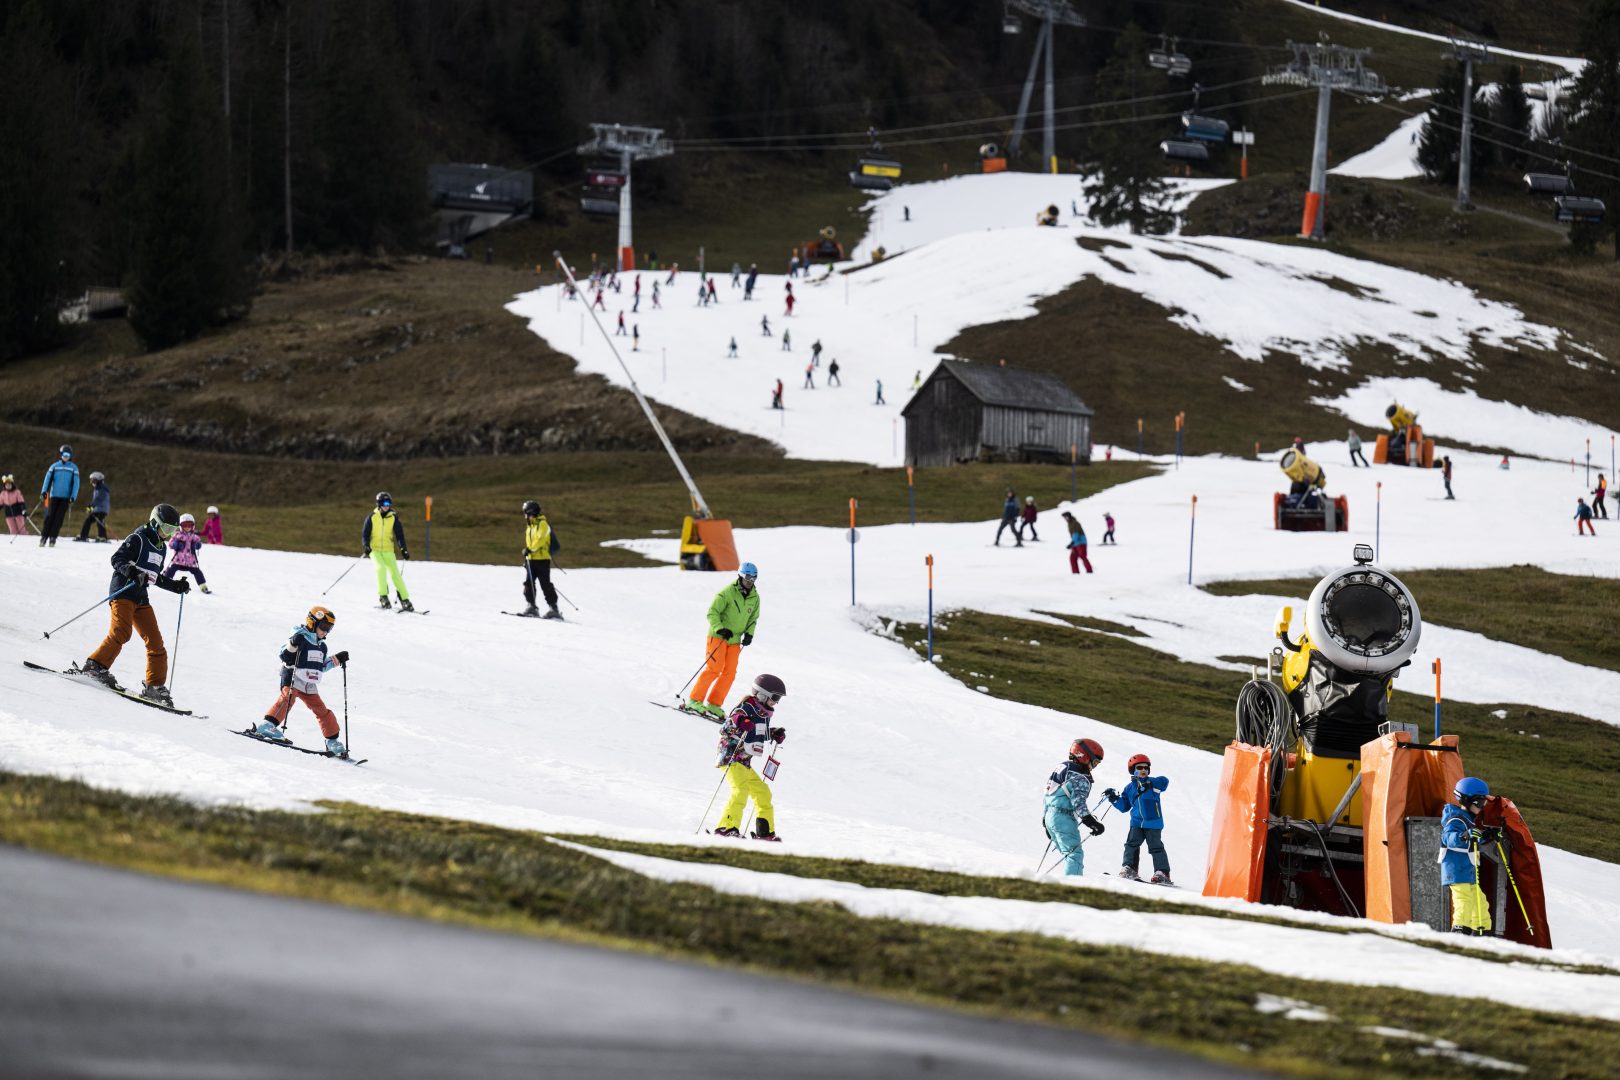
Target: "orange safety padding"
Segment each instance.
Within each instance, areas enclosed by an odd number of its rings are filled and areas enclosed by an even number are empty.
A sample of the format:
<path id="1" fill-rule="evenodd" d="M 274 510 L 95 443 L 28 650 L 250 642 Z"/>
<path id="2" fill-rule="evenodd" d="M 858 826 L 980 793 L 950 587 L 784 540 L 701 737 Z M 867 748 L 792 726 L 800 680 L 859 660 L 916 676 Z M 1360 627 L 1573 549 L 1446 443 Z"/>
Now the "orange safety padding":
<path id="1" fill-rule="evenodd" d="M 633 272 L 636 268 L 634 250 L 632 246 L 625 246 L 620 249 L 620 262 L 619 269 L 623 272 Z"/>
<path id="2" fill-rule="evenodd" d="M 1374 464 L 1387 464 L 1388 458 L 1389 436 L 1386 434 L 1380 434 L 1377 438 L 1373 459 Z"/>
<path id="3" fill-rule="evenodd" d="M 1257 902 L 1261 893 L 1268 829 L 1268 780 L 1271 757 L 1270 749 L 1233 741 L 1225 750 L 1209 849 L 1203 895 L 1233 897 Z"/>
<path id="4" fill-rule="evenodd" d="M 1542 948 L 1552 948 L 1546 911 L 1543 884 L 1537 849 L 1527 825 L 1512 800 L 1494 795 L 1480 813 L 1479 824 L 1499 826 L 1510 836 L 1509 865 L 1511 876 L 1506 897 L 1505 936 L 1510 940 Z M 1526 911 L 1531 922 L 1527 925 L 1525 917 Z"/>
<path id="5" fill-rule="evenodd" d="M 1415 741 L 1408 732 L 1393 732 L 1363 744 L 1361 751 L 1361 787 L 1365 881 L 1364 917 L 1377 921 L 1397 924 L 1411 922 L 1411 904 L 1405 819 L 1414 816 L 1438 817 L 1463 772 L 1457 736 L 1446 735 L 1428 745 L 1451 748 L 1447 752 L 1399 748 Z"/>
<path id="6" fill-rule="evenodd" d="M 1423 466 L 1426 468 L 1434 468 L 1434 459 L 1435 441 L 1431 438 L 1426 438 L 1423 442 Z"/>
<path id="7" fill-rule="evenodd" d="M 734 545 L 732 529 L 729 520 L 705 519 L 694 519 L 693 524 L 694 539 L 705 547 L 708 556 L 716 571 L 736 571 L 741 564 Z"/>
<path id="8" fill-rule="evenodd" d="M 1423 467 L 1432 467 L 1431 463 L 1425 462 L 1423 453 L 1424 443 L 1421 425 L 1415 423 L 1406 428 L 1406 464 L 1410 466 Z"/>
<path id="9" fill-rule="evenodd" d="M 1007 158 L 996 158 L 982 159 L 982 172 L 986 174 L 1004 172 L 1007 168 Z"/>
<path id="10" fill-rule="evenodd" d="M 1322 194 L 1315 192 L 1307 192 L 1300 234 L 1301 237 L 1309 237 L 1313 235 L 1315 226 L 1322 203 Z"/>
<path id="11" fill-rule="evenodd" d="M 1274 523 L 1274 529 L 1280 530 L 1282 528 L 1281 523 L 1281 511 L 1282 505 L 1285 499 L 1285 495 L 1281 493 L 1274 493 L 1273 513 Z"/>
<path id="12" fill-rule="evenodd" d="M 1348 500 L 1347 496 L 1341 495 L 1335 499 L 1337 511 L 1337 522 L 1339 531 L 1349 531 L 1350 523 Z"/>

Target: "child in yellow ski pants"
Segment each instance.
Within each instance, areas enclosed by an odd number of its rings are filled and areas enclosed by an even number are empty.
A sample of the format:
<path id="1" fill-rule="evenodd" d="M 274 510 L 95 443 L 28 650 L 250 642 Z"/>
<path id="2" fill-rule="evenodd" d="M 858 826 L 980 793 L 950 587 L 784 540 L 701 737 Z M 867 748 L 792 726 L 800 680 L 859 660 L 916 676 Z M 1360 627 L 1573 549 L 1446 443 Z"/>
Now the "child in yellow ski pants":
<path id="1" fill-rule="evenodd" d="M 777 823 L 769 784 L 747 765 L 733 763 L 726 767 L 726 779 L 732 791 L 724 807 L 717 827 L 735 829 L 740 826 L 744 810 L 749 799 L 754 799 L 756 816 L 770 822 L 772 830 L 776 830 Z"/>

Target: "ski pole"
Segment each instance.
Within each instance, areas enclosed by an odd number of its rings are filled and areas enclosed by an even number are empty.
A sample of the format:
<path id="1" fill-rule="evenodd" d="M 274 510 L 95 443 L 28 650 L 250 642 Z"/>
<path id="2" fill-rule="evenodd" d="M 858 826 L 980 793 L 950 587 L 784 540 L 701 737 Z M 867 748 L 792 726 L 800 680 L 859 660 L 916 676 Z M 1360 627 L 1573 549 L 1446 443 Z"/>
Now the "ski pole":
<path id="1" fill-rule="evenodd" d="M 710 662 L 720 646 L 717 645 L 710 653 L 703 663 L 694 672 L 685 682 L 675 696 L 681 698 L 687 689 Z"/>
<path id="2" fill-rule="evenodd" d="M 696 830 L 696 833 L 702 833 L 704 824 L 706 823 L 708 814 L 712 809 L 713 804 L 717 797 L 721 786 L 725 783 L 726 777 L 726 769 L 721 769 L 721 776 L 720 780 L 717 784 L 715 791 Z"/>
<path id="3" fill-rule="evenodd" d="M 349 730 L 348 717 L 346 661 L 341 667 L 342 673 L 344 725 L 343 731 L 345 748 L 349 748 Z"/>
<path id="4" fill-rule="evenodd" d="M 172 695 L 173 684 L 178 665 L 178 659 L 184 604 L 186 593 L 181 593 L 175 633 L 175 639 L 174 658 L 170 666 L 168 684 Z"/>
<path id="5" fill-rule="evenodd" d="M 1534 934 L 1534 926 L 1530 919 L 1521 894 L 1518 889 L 1507 857 L 1498 838 L 1495 842 L 1500 862 L 1507 876 L 1521 910 L 1521 914 L 1524 918 L 1528 933 Z"/>
<path id="6" fill-rule="evenodd" d="M 362 555 L 355 563 L 351 563 L 327 589 L 320 594 L 324 597 L 350 572 L 351 572 L 360 561 L 364 561 L 368 556 Z"/>
<path id="7" fill-rule="evenodd" d="M 112 600 L 133 586 L 136 582 L 132 581 L 124 586 L 98 601 L 82 612 L 50 631 L 44 632 L 43 637 L 48 640 L 53 633 L 57 632 L 86 615 L 100 606 Z"/>
<path id="8" fill-rule="evenodd" d="M 553 590 L 577 612 L 580 610 L 577 605 L 560 590 L 553 585 Z"/>
<path id="9" fill-rule="evenodd" d="M 1037 876 L 1042 875 L 1042 869 L 1045 865 L 1045 861 L 1047 857 L 1051 852 L 1053 847 L 1053 843 L 1049 835 L 1048 843 L 1038 863 L 1037 870 Z"/>

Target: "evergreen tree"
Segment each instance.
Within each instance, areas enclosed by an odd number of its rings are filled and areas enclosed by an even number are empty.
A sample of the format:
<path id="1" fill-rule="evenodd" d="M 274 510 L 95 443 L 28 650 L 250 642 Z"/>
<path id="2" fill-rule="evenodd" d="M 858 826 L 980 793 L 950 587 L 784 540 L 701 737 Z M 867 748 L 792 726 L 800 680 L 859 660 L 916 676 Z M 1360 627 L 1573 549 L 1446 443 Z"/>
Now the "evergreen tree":
<path id="1" fill-rule="evenodd" d="M 1533 113 L 1528 99 L 1525 94 L 1520 70 L 1517 64 L 1506 65 L 1492 108 L 1492 118 L 1496 125 L 1483 130 L 1498 143 L 1496 157 L 1508 171 L 1517 172 L 1524 169 L 1529 160 L 1525 153 L 1531 132 Z"/>
<path id="2" fill-rule="evenodd" d="M 1417 159 L 1427 178 L 1438 183 L 1453 184 L 1457 182 L 1462 120 L 1463 66 L 1459 63 L 1446 66 L 1440 77 L 1420 135 Z M 1478 136 L 1482 134 L 1489 135 L 1492 129 L 1479 121 L 1490 119 L 1490 109 L 1480 96 L 1477 84 L 1473 108 L 1475 138 L 1471 140 L 1472 174 L 1480 177 L 1490 160 L 1490 143 Z"/>
<path id="3" fill-rule="evenodd" d="M 1620 230 L 1615 224 L 1620 208 L 1620 182 L 1598 174 L 1620 175 L 1620 91 L 1620 0 L 1591 0 L 1583 19 L 1581 42 L 1587 60 L 1564 104 L 1569 125 L 1566 139 L 1579 193 L 1604 199 L 1608 207 L 1605 221 L 1600 225 L 1576 225 L 1570 236 L 1577 249 L 1592 250 L 1607 235 L 1613 235 L 1616 261 L 1620 261 Z"/>
<path id="4" fill-rule="evenodd" d="M 159 349 L 187 340 L 246 307 L 246 283 L 230 181 L 223 153 L 224 131 L 220 96 L 207 77 L 195 36 L 177 19 L 176 41 L 160 91 L 135 154 L 133 212 L 128 289 L 131 326 L 148 349 Z"/>
<path id="5" fill-rule="evenodd" d="M 1163 176 L 1164 165 L 1159 148 L 1164 122 L 1139 118 L 1149 109 L 1132 100 L 1144 94 L 1143 58 L 1149 48 L 1145 36 L 1133 22 L 1118 35 L 1112 57 L 1097 78 L 1097 96 L 1101 107 L 1095 115 L 1102 125 L 1091 131 L 1083 191 L 1091 204 L 1090 217 L 1104 226 L 1128 224 L 1134 234 L 1162 234 L 1174 228 L 1177 215 L 1167 207 L 1170 192 Z"/>
<path id="6" fill-rule="evenodd" d="M 72 244 L 72 193 L 75 187 L 70 146 L 74 133 L 65 70 L 35 2 L 13 7 L 0 21 L 0 361 L 34 351 L 60 340 L 61 328 L 57 313 L 62 301 Z"/>

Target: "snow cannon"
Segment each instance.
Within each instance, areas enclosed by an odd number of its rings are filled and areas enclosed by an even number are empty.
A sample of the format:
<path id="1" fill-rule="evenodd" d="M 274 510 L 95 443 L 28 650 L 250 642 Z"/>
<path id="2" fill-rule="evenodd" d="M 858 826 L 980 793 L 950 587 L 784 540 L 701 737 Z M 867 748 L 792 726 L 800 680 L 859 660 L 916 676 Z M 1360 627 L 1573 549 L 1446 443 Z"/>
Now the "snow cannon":
<path id="1" fill-rule="evenodd" d="M 836 229 L 832 226 L 826 226 L 819 230 L 818 239 L 802 244 L 799 251 L 801 259 L 806 262 L 833 262 L 842 261 L 845 257 L 843 245 L 836 240 Z"/>
<path id="2" fill-rule="evenodd" d="M 1434 439 L 1425 439 L 1421 426 L 1417 424 L 1417 413 L 1395 401 L 1384 412 L 1391 429 L 1388 433 L 1379 435 L 1374 453 L 1374 464 L 1409 465 L 1432 469 L 1434 462 Z"/>
<path id="3" fill-rule="evenodd" d="M 1328 497 L 1325 493 L 1325 470 L 1295 447 L 1283 453 L 1278 465 L 1292 481 L 1289 493 L 1274 493 L 1274 528 L 1287 531 L 1316 531 L 1335 532 L 1348 530 L 1348 501 L 1346 496 Z"/>
<path id="4" fill-rule="evenodd" d="M 1037 213 L 1037 226 L 1057 227 L 1060 220 L 1060 210 L 1054 203 Z"/>
<path id="5" fill-rule="evenodd" d="M 1353 564 L 1319 580 L 1304 606 L 1305 634 L 1292 640 L 1293 607 L 1280 608 L 1264 677 L 1255 676 L 1240 689 L 1236 705 L 1236 736 L 1224 752 L 1203 893 L 1390 923 L 1421 922 L 1443 931 L 1451 926 L 1450 891 L 1442 886 L 1438 859 L 1441 812 L 1464 771 L 1458 735 L 1440 735 L 1421 743 L 1417 724 L 1389 720 L 1394 678 L 1411 661 L 1422 632 L 1418 600 L 1396 576 L 1373 565 L 1371 547 L 1356 544 Z M 1495 797 L 1480 814 L 1479 822 L 1503 828 L 1502 843 L 1481 850 L 1481 876 L 1497 937 L 1550 948 L 1538 855 L 1528 828 L 1510 799 Z"/>
<path id="6" fill-rule="evenodd" d="M 1007 170 L 1007 156 L 994 141 L 980 145 L 979 152 L 982 173 L 986 174 L 1003 172 Z"/>

